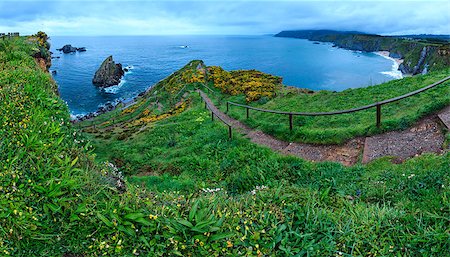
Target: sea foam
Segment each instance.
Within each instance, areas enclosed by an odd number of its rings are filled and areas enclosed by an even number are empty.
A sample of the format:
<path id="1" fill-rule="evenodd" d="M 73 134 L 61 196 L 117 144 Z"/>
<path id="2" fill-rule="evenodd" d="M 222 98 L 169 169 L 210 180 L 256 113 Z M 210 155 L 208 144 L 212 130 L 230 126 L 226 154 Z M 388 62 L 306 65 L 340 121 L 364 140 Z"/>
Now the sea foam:
<path id="1" fill-rule="evenodd" d="M 118 85 L 108 87 L 103 89 L 104 91 L 104 92 L 112 94 L 116 94 L 119 90 L 126 82 L 125 78 L 124 80 L 123 78 Z"/>
<path id="2" fill-rule="evenodd" d="M 392 61 L 393 62 L 391 71 L 384 71 L 380 72 L 380 73 L 391 77 L 395 79 L 399 79 L 403 78 L 403 74 L 402 73 L 399 69 L 399 64 L 395 59 L 388 56 L 384 55 L 380 53 L 374 53 L 384 58 Z"/>

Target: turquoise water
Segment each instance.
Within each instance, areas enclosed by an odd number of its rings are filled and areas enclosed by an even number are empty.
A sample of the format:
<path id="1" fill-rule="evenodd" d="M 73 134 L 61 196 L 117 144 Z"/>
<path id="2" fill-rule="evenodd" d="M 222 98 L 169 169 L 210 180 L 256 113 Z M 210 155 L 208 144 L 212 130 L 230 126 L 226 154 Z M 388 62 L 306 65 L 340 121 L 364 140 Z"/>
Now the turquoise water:
<path id="1" fill-rule="evenodd" d="M 60 56 L 59 60 L 53 58 L 51 70 L 56 70 L 54 77 L 58 84 L 61 96 L 68 104 L 72 114 L 83 114 L 94 111 L 103 104 L 117 100 L 131 98 L 182 67 L 193 59 L 201 59 L 208 65 L 218 65 L 227 70 L 246 69 L 255 69 L 282 77 L 285 85 L 314 89 L 323 89 L 339 91 L 349 88 L 362 87 L 381 83 L 394 78 L 386 74 L 392 69 L 392 61 L 372 53 L 363 53 L 334 48 L 329 44 L 318 44 L 305 40 L 264 36 L 113 36 L 109 37 L 51 37 L 53 57 Z M 131 67 L 120 86 L 113 87 L 106 92 L 97 88 L 91 83 L 94 73 L 104 59 L 112 54 L 115 61 Z M 86 47 L 87 51 L 73 54 L 64 54 L 54 50 L 67 44 L 78 47 Z"/>

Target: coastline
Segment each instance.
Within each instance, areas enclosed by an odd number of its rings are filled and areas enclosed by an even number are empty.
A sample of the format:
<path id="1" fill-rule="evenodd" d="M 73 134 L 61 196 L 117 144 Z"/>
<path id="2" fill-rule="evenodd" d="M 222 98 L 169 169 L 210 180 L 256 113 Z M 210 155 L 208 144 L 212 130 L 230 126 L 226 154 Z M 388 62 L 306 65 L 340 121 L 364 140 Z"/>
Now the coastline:
<path id="1" fill-rule="evenodd" d="M 403 59 L 390 57 L 390 52 L 388 51 L 375 51 L 377 52 L 372 52 L 375 54 L 392 61 L 393 62 L 392 69 L 393 70 L 389 71 L 381 72 L 381 73 L 392 77 L 395 79 L 402 79 L 404 76 L 403 72 L 399 69 L 399 67 L 403 62 L 404 61 Z"/>
<path id="2" fill-rule="evenodd" d="M 399 65 L 403 63 L 404 61 L 403 59 L 390 57 L 390 52 L 388 51 L 375 51 L 377 52 L 373 52 L 376 54 L 386 58 L 394 61 Z"/>

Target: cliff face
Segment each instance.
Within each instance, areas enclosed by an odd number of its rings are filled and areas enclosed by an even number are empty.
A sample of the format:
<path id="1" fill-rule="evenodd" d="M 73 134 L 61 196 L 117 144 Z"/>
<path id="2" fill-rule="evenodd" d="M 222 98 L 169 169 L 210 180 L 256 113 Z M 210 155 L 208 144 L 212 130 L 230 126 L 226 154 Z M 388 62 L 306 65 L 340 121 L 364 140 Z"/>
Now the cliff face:
<path id="1" fill-rule="evenodd" d="M 279 37 L 287 37 L 305 39 L 322 42 L 332 42 L 336 46 L 346 49 L 370 52 L 379 51 L 389 51 L 391 57 L 405 59 L 399 68 L 404 74 L 411 74 L 413 75 L 450 66 L 449 44 L 429 44 L 421 42 L 408 40 L 400 38 L 366 34 L 359 32 L 342 32 L 326 30 L 306 30 L 302 31 L 283 31 L 274 36 Z"/>
<path id="2" fill-rule="evenodd" d="M 124 74 L 124 72 L 120 63 L 116 64 L 113 59 L 112 56 L 108 56 L 103 62 L 100 67 L 96 72 L 92 81 L 94 85 L 101 87 L 107 87 L 119 84 L 121 79 Z"/>
<path id="3" fill-rule="evenodd" d="M 38 64 L 43 70 L 48 71 L 48 70 L 51 66 L 51 52 L 49 51 L 50 47 L 50 43 L 48 41 L 49 38 L 45 32 L 39 31 L 38 33 L 29 37 L 29 40 L 34 41 L 37 43 L 38 48 L 33 49 L 35 50 L 32 56 L 33 56 Z"/>

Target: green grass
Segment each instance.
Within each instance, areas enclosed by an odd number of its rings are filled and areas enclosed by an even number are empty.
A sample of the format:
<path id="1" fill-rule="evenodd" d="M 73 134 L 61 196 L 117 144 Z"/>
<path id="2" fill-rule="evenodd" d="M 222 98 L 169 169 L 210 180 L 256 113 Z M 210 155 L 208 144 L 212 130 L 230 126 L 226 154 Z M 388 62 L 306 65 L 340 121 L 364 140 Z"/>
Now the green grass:
<path id="1" fill-rule="evenodd" d="M 156 194 L 174 191 L 187 195 L 196 194 L 203 188 L 221 188 L 228 193 L 219 192 L 211 195 L 211 199 L 227 199 L 228 210 L 235 210 L 237 217 L 233 217 L 229 227 L 238 235 L 238 242 L 254 249 L 257 243 L 261 248 L 277 249 L 276 253 L 281 255 L 306 254 L 321 256 L 335 255 L 339 251 L 354 255 L 388 255 L 392 254 L 415 255 L 422 251 L 431 255 L 433 250 L 442 251 L 449 241 L 446 225 L 450 205 L 447 198 L 449 155 L 439 156 L 428 154 L 399 165 L 391 164 L 388 157 L 365 166 L 358 165 L 350 168 L 334 163 L 312 163 L 297 158 L 281 156 L 265 148 L 256 146 L 236 133 L 233 140 L 228 140 L 226 127 L 217 121 L 211 123 L 209 113 L 205 110 L 197 95 L 193 94 L 192 107 L 180 114 L 154 124 L 151 128 L 124 141 L 115 140 L 113 135 L 108 141 L 92 138 L 99 160 L 120 160 L 123 170 L 133 183 L 147 188 Z M 270 187 L 253 196 L 249 192 L 261 184 Z M 279 218 L 274 219 L 269 214 L 274 214 Z M 265 252 L 274 254 L 273 249 Z"/>
<path id="2" fill-rule="evenodd" d="M 153 123 L 141 132 L 135 132 L 126 140 L 113 140 L 117 135 L 113 133 L 109 139 L 87 134 L 82 136 L 70 125 L 68 109 L 55 93 L 56 86 L 49 75 L 38 68 L 31 56 L 34 46 L 23 38 L 0 43 L 0 175 L 0 251 L 2 256 L 62 256 L 67 253 L 83 256 L 216 256 L 333 256 L 341 254 L 345 256 L 445 256 L 450 246 L 448 222 L 450 207 L 448 196 L 450 192 L 449 153 L 440 156 L 429 154 L 410 160 L 400 165 L 392 165 L 387 158 L 363 166 L 359 165 L 350 168 L 334 163 L 314 163 L 291 157 L 282 156 L 252 143 L 236 134 L 233 140 L 228 140 L 226 128 L 217 122 L 211 122 L 197 95 L 193 94 L 190 106 L 186 111 Z M 100 163 L 105 159 L 118 163 L 122 159 L 120 170 L 134 183 L 125 182 L 127 189 L 123 194 L 116 187 L 117 171 Z M 83 142 L 84 137 L 91 137 L 97 157 L 90 151 L 89 143 Z M 205 193 L 200 189 L 218 187 L 224 189 L 215 193 Z M 269 188 L 250 192 L 263 184 Z M 137 172 L 147 176 L 134 177 Z"/>
<path id="3" fill-rule="evenodd" d="M 405 129 L 421 118 L 438 110 L 450 104 L 450 81 L 439 86 L 415 96 L 382 106 L 382 124 L 380 130 L 376 126 L 376 112 L 375 108 L 349 114 L 313 117 L 303 116 L 294 116 L 294 128 L 292 133 L 289 129 L 289 117 L 285 115 L 271 114 L 250 110 L 250 118 L 246 120 L 246 110 L 232 105 L 229 114 L 250 126 L 287 141 L 296 141 L 321 144 L 341 143 L 355 137 L 370 135 L 387 131 Z M 366 105 L 405 94 L 434 83 L 450 75 L 449 68 L 423 76 L 418 76 L 395 80 L 378 85 L 364 88 L 348 89 L 341 92 L 319 91 L 315 93 L 298 93 L 294 90 L 284 89 L 273 99 L 264 103 L 255 102 L 251 105 L 265 109 L 302 112 L 325 112 L 349 109 Z M 243 103 L 242 96 L 227 99 Z M 226 107 L 222 107 L 223 112 Z"/>

